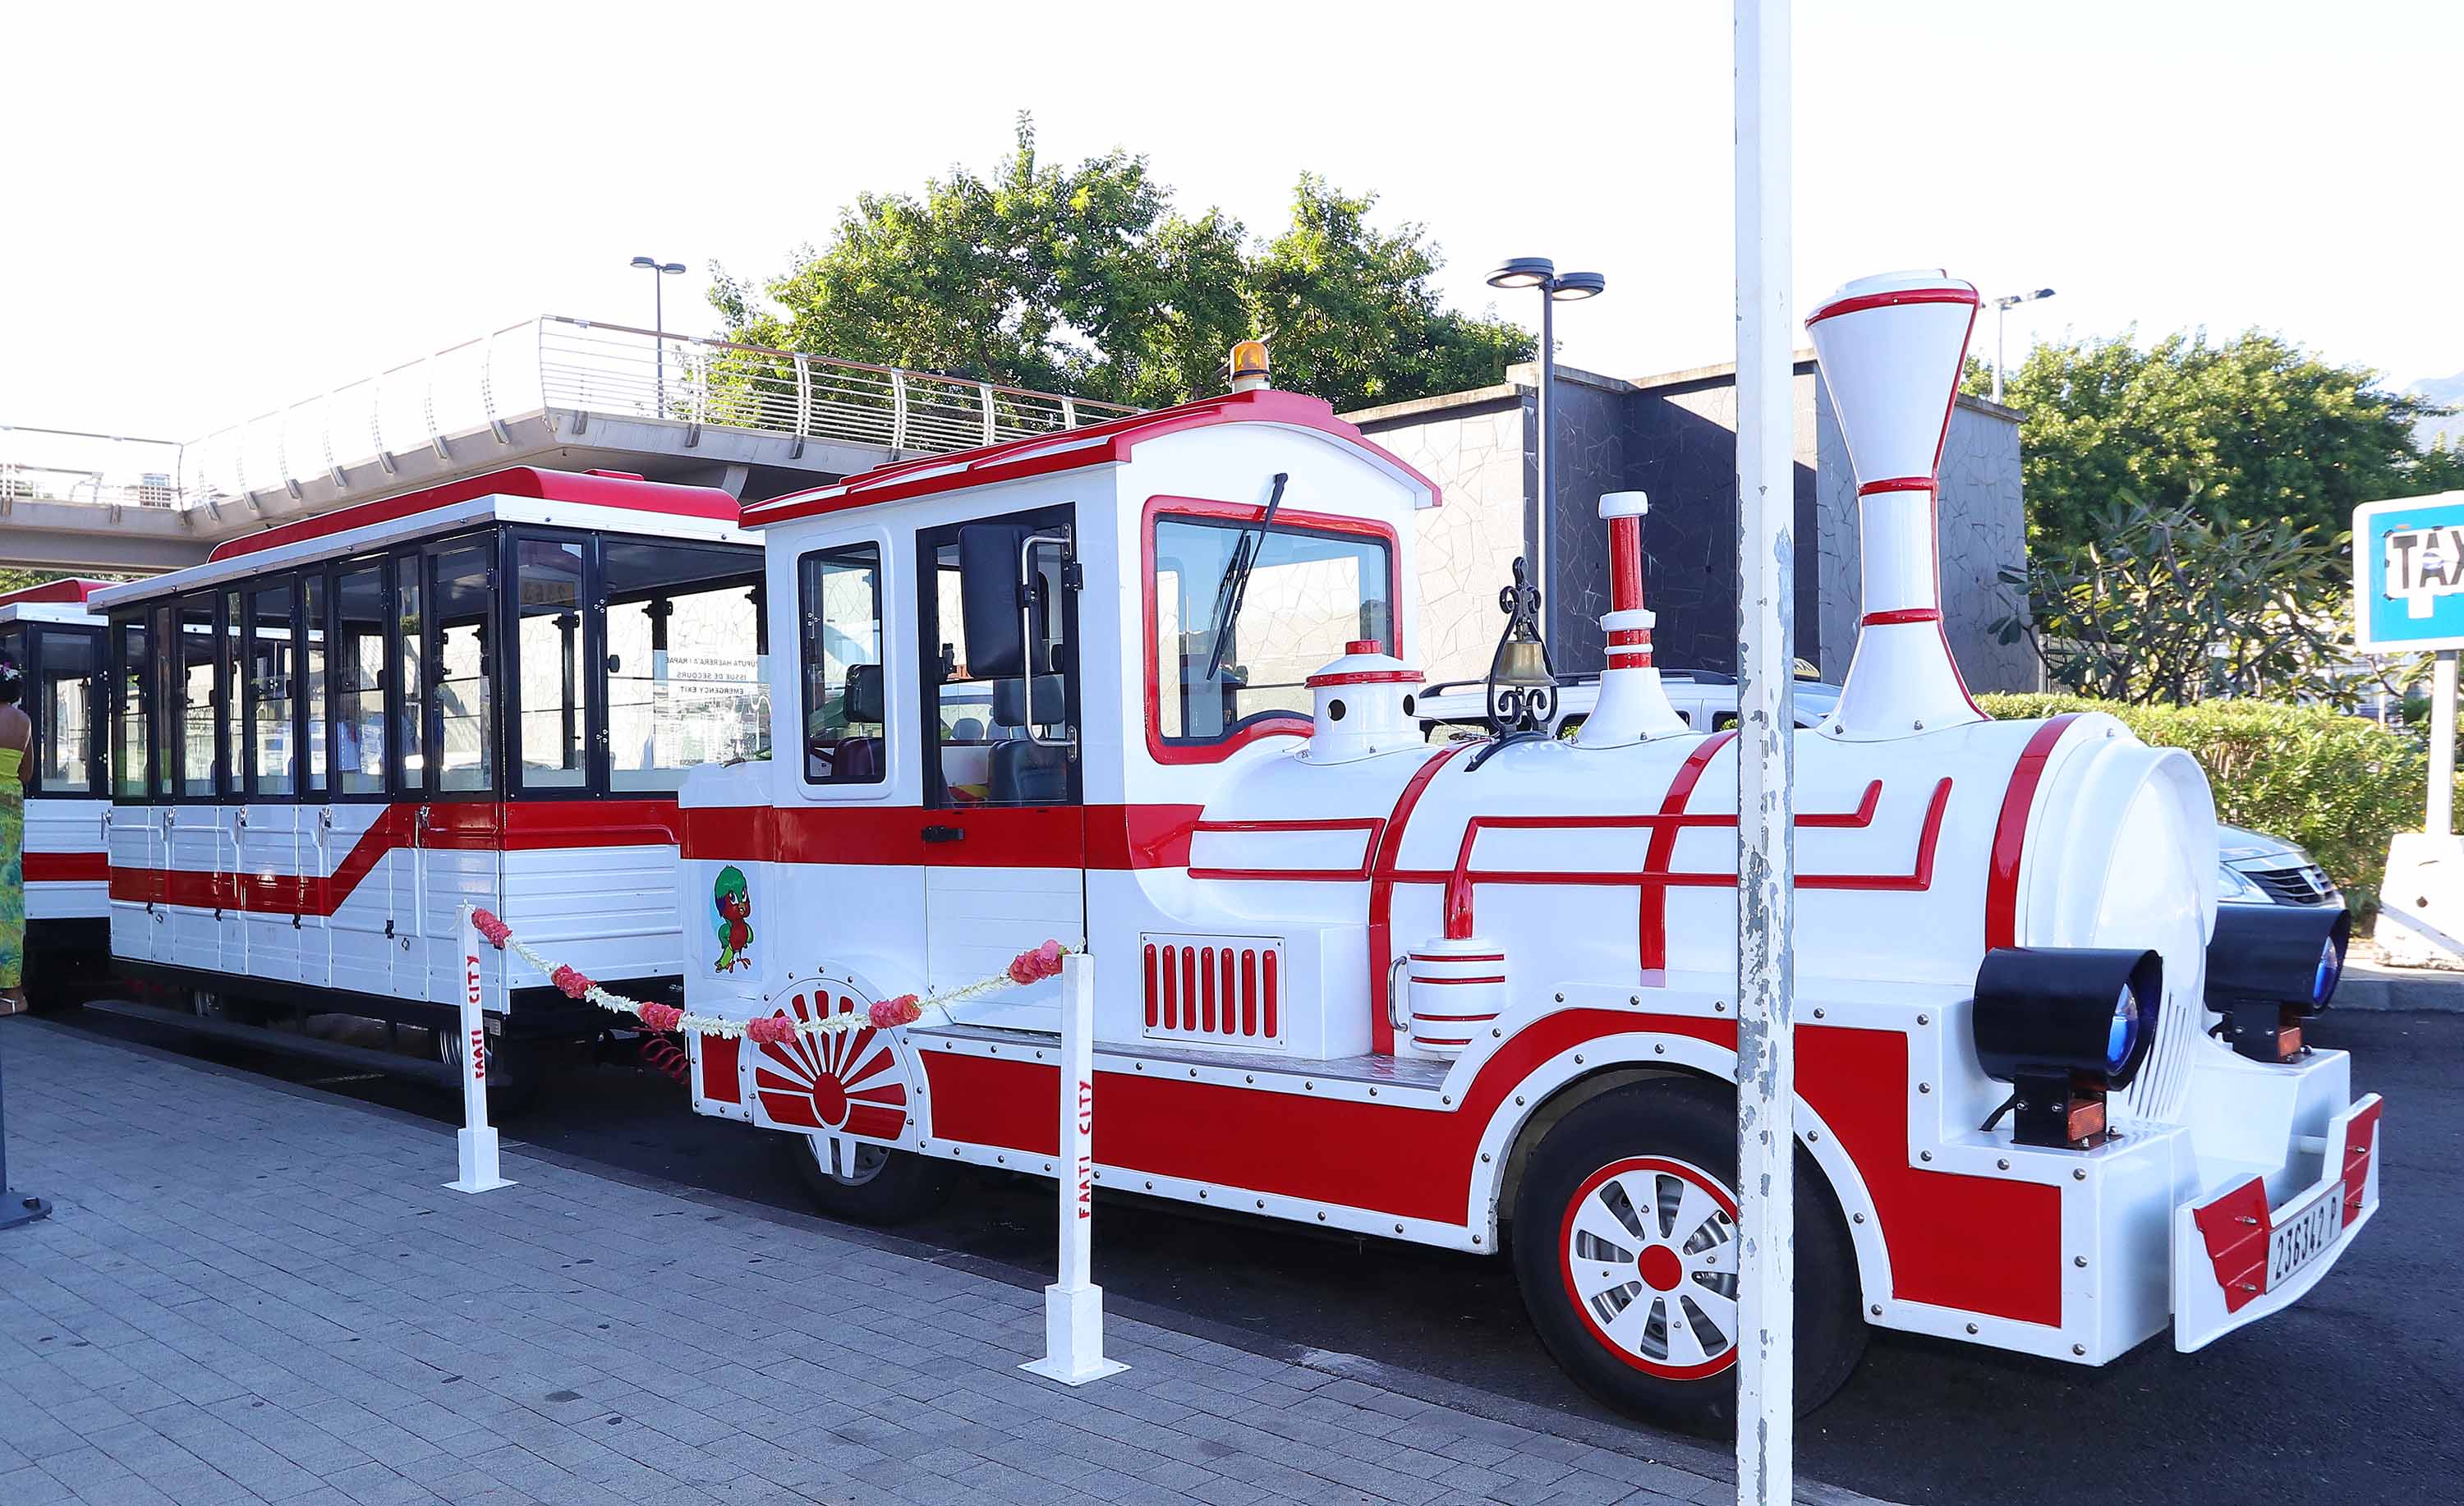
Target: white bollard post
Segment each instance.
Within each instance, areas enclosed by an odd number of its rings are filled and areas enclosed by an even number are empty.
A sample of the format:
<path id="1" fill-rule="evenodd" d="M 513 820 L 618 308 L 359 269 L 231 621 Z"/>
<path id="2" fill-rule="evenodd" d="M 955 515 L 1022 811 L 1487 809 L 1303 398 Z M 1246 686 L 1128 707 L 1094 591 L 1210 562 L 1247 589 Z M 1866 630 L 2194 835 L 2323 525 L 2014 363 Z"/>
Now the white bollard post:
<path id="1" fill-rule="evenodd" d="M 516 1184 L 499 1176 L 498 1133 L 487 1122 L 485 1069 L 486 1051 L 480 958 L 481 942 L 471 906 L 465 905 L 461 910 L 460 947 L 464 959 L 464 980 L 459 1003 L 465 1126 L 457 1132 L 459 1178 L 445 1185 L 450 1190 L 473 1194 Z"/>
<path id="2" fill-rule="evenodd" d="M 1020 1367 L 1073 1387 L 1124 1371 L 1129 1366 L 1103 1357 L 1101 1291 L 1090 1279 L 1093 1099 L 1092 1077 L 1093 996 L 1091 957 L 1073 952 L 1063 959 L 1058 1145 L 1059 1254 L 1058 1280 L 1045 1289 L 1045 1356 Z"/>

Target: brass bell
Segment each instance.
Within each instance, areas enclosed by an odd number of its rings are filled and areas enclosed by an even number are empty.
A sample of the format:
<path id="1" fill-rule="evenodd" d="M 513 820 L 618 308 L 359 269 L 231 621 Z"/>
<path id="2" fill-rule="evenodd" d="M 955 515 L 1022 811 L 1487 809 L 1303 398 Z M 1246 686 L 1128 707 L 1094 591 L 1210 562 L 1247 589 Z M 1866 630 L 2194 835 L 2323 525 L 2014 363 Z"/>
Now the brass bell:
<path id="1" fill-rule="evenodd" d="M 1535 638 L 1510 638 L 1500 645 L 1492 679 L 1499 684 L 1522 686 L 1553 685 L 1555 681 L 1545 661 L 1543 644 Z"/>

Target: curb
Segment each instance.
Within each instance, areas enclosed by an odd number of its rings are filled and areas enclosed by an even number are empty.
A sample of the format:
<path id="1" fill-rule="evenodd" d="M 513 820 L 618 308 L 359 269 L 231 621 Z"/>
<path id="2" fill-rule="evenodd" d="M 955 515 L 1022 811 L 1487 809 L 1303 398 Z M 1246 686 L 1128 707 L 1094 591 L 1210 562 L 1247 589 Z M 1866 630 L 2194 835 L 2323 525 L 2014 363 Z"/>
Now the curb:
<path id="1" fill-rule="evenodd" d="M 1733 1454 L 1703 1442 L 1629 1423 L 1571 1413 L 1347 1353 L 1313 1348 L 1107 1292 L 1107 1313 L 1128 1320 L 1385 1390 L 1396 1395 L 1685 1473 L 1733 1491 L 1737 1472 Z M 501 1151 L 573 1172 L 674 1197 L 693 1205 L 922 1261 L 1024 1290 L 1041 1292 L 1051 1278 L 1049 1272 L 949 1251 L 890 1233 L 781 1209 L 503 1136 Z M 456 1127 L 398 1108 L 362 1102 L 143 1043 L 83 1030 L 28 1014 L 26 1024 L 292 1096 L 415 1126 L 450 1145 Z M 1800 1476 L 1793 1498 L 1805 1506 L 1894 1506 L 1890 1501 Z M 1732 1497 L 1725 1494 L 1698 1499 L 1724 1501 Z"/>
<path id="2" fill-rule="evenodd" d="M 2427 969 L 2396 969 L 2364 961 L 2349 961 L 2332 1002 L 2332 1009 L 2366 1012 L 2406 1012 L 2464 1013 L 2464 972 Z"/>

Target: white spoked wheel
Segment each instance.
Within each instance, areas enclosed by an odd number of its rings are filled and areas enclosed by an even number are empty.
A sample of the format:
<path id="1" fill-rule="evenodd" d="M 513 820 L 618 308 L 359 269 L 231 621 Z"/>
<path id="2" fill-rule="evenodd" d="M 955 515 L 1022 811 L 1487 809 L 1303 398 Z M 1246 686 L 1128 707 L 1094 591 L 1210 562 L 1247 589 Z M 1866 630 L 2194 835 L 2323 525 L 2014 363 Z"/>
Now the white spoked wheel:
<path id="1" fill-rule="evenodd" d="M 852 1188 L 865 1186 L 879 1176 L 888 1163 L 891 1152 L 886 1146 L 835 1135 L 814 1135 L 807 1138 L 807 1148 L 813 1160 L 815 1172 L 842 1186 Z"/>
<path id="2" fill-rule="evenodd" d="M 1584 1182 L 1567 1207 L 1559 1242 L 1566 1291 L 1595 1337 L 1628 1364 L 1668 1380 L 1697 1380 L 1734 1364 L 1738 1331 L 1736 1200 L 1727 1187 L 1700 1167 L 1668 1158 L 1627 1157 L 1601 1168 Z"/>
<path id="3" fill-rule="evenodd" d="M 1657 1421 L 1714 1435 L 1734 1425 L 1736 1389 L 1732 1373 L 1743 1339 L 1733 1088 L 1709 1080 L 1671 1076 L 1612 1087 L 1571 1109 L 1532 1147 L 1514 1203 L 1511 1250 L 1517 1282 L 1536 1331 L 1558 1363 L 1585 1387 L 1615 1407 Z M 1830 1397 L 1853 1370 L 1865 1340 L 1854 1247 L 1821 1172 L 1800 1146 L 1796 1169 L 1795 1389 L 1800 1411 Z"/>

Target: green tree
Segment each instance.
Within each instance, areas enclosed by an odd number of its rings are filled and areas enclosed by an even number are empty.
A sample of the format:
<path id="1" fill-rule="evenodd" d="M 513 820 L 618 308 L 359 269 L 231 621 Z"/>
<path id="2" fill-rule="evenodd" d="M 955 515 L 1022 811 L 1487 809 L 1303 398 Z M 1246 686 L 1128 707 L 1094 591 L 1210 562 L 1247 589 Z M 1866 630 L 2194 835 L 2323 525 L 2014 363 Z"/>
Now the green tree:
<path id="1" fill-rule="evenodd" d="M 2126 493 L 2158 510 L 2188 508 L 2212 523 L 2249 529 L 2282 523 L 2334 540 L 2347 531 L 2352 508 L 2365 502 L 2464 486 L 2464 460 L 2444 447 L 2424 450 L 2412 431 L 2416 420 L 2444 411 L 2424 400 L 2374 388 L 2378 374 L 2366 368 L 2333 365 L 2276 335 L 2254 330 L 2215 344 L 2203 332 L 2169 335 L 2143 351 L 2130 334 L 2038 345 L 2005 381 L 2005 403 L 2023 411 L 2021 463 L 2032 547 L 2070 547 L 2093 542 L 2109 505 Z M 1983 396 L 1991 385 L 1986 369 L 1972 363 L 1963 382 L 1967 391 Z"/>
<path id="2" fill-rule="evenodd" d="M 1490 383 L 1534 350 L 1532 338 L 1509 324 L 1441 310 L 1428 280 L 1442 263 L 1419 224 L 1381 233 L 1367 223 L 1375 196 L 1344 194 L 1311 174 L 1298 180 L 1289 229 L 1253 249 L 1242 224 L 1215 208 L 1186 216 L 1142 157 L 1116 150 L 1065 168 L 1039 158 L 1031 120 L 1020 116 L 1014 149 L 986 176 L 957 166 L 915 195 L 866 193 L 841 211 L 827 245 L 799 251 L 785 273 L 757 281 L 716 270 L 713 299 L 737 340 L 1149 407 L 1221 391 L 1229 345 L 1247 337 L 1272 343 L 1279 385 L 1318 394 L 1342 409 Z M 759 307 L 763 297 L 786 311 L 785 318 Z"/>
<path id="3" fill-rule="evenodd" d="M 2345 701 L 2364 688 L 2330 672 L 2352 658 L 2344 604 L 2350 593 L 2337 546 L 2318 533 L 2277 520 L 2250 527 L 2217 522 L 2189 505 L 2149 506 L 2123 489 L 2090 520 L 2094 541 L 2073 545 L 2040 542 L 2024 575 L 2005 572 L 2006 582 L 2029 586 L 2029 618 L 2013 616 L 1995 624 L 2004 643 L 2027 636 L 2044 663 L 2050 684 L 2089 696 L 2136 705 L 2187 705 L 2212 697 L 2306 694 Z"/>

